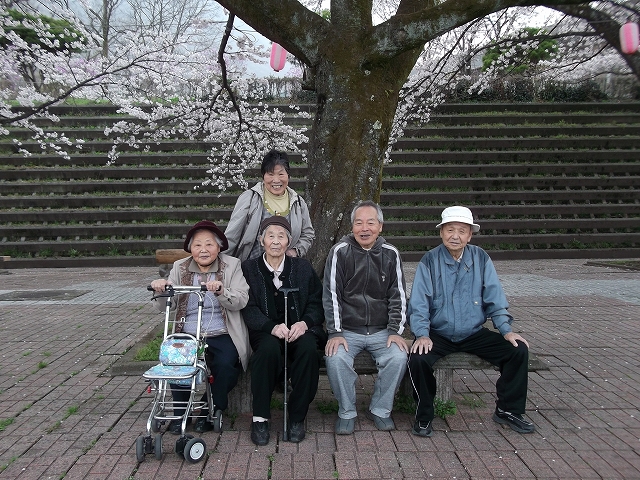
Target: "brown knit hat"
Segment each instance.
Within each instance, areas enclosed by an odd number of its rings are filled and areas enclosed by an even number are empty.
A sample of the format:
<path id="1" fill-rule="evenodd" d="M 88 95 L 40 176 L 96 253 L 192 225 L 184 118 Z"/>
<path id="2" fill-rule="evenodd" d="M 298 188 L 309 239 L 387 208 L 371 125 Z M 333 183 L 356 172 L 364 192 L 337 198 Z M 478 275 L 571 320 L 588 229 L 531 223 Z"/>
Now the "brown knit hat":
<path id="1" fill-rule="evenodd" d="M 190 252 L 190 243 L 194 234 L 199 230 L 206 229 L 204 230 L 209 230 L 215 234 L 219 238 L 223 245 L 220 247 L 220 251 L 224 251 L 228 249 L 228 241 L 226 237 L 220 228 L 216 226 L 213 222 L 206 220 L 202 220 L 191 227 L 186 236 L 183 247 L 185 251 Z"/>
<path id="2" fill-rule="evenodd" d="M 280 226 L 284 228 L 291 234 L 291 227 L 287 219 L 282 216 L 274 215 L 263 220 L 260 225 L 259 229 L 259 233 L 262 234 L 267 227 L 271 225 L 276 225 Z"/>

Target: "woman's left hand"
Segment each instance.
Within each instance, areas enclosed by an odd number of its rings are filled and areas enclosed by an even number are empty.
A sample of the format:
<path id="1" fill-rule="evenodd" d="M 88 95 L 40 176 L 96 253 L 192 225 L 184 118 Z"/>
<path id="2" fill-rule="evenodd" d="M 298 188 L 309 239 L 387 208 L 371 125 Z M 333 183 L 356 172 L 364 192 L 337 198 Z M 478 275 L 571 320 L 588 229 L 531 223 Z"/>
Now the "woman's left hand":
<path id="1" fill-rule="evenodd" d="M 212 292 L 216 295 L 221 295 L 224 291 L 224 287 L 221 281 L 215 280 L 214 281 L 210 281 L 205 283 L 207 290 Z"/>
<path id="2" fill-rule="evenodd" d="M 286 255 L 292 257 L 297 257 L 297 251 L 294 249 L 289 249 L 286 251 Z"/>
<path id="3" fill-rule="evenodd" d="M 303 321 L 299 321 L 291 326 L 288 338 L 288 342 L 292 342 L 296 340 L 302 336 L 308 329 L 307 324 Z"/>

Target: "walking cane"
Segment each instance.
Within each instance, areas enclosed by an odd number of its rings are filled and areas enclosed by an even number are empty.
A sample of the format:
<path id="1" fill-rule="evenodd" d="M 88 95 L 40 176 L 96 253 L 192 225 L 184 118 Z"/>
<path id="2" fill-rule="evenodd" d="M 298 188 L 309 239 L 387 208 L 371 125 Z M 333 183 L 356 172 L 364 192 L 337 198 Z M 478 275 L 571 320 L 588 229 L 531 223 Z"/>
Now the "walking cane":
<path id="1" fill-rule="evenodd" d="M 289 441 L 287 410 L 288 377 L 287 373 L 288 365 L 288 342 L 285 338 L 284 349 L 284 405 L 283 412 L 284 410 L 283 423 L 283 441 Z M 285 320 L 284 321 L 286 327 L 289 328 L 288 321 L 288 294 L 291 292 L 295 292 L 299 291 L 299 288 L 291 288 L 281 287 L 279 290 L 283 293 L 284 297 Z"/>

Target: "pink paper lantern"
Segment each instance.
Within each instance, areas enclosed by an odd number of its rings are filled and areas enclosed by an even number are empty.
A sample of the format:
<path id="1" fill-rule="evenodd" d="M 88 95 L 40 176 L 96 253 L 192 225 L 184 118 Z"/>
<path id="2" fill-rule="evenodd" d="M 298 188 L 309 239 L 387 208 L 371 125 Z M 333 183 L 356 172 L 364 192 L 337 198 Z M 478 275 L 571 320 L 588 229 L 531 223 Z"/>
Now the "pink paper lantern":
<path id="1" fill-rule="evenodd" d="M 285 65 L 286 61 L 287 51 L 280 45 L 276 43 L 273 43 L 271 52 L 270 65 L 275 71 L 279 71 L 283 69 Z"/>
<path id="2" fill-rule="evenodd" d="M 621 51 L 626 54 L 631 54 L 635 53 L 638 49 L 639 43 L 639 27 L 637 23 L 630 22 L 623 25 L 620 29 L 620 37 Z"/>

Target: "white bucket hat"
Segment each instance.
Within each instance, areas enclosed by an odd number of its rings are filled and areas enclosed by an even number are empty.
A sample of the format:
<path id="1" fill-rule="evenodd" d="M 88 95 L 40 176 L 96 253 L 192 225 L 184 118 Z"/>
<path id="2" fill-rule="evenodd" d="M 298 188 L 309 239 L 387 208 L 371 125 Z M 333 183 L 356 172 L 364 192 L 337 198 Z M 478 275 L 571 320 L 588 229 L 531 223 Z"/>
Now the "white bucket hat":
<path id="1" fill-rule="evenodd" d="M 473 223 L 473 217 L 471 211 L 467 207 L 461 206 L 453 206 L 444 209 L 441 215 L 442 221 L 435 227 L 438 229 L 443 225 L 447 223 L 454 222 L 459 222 L 471 225 L 472 232 L 477 233 L 480 228 L 479 224 Z"/>

